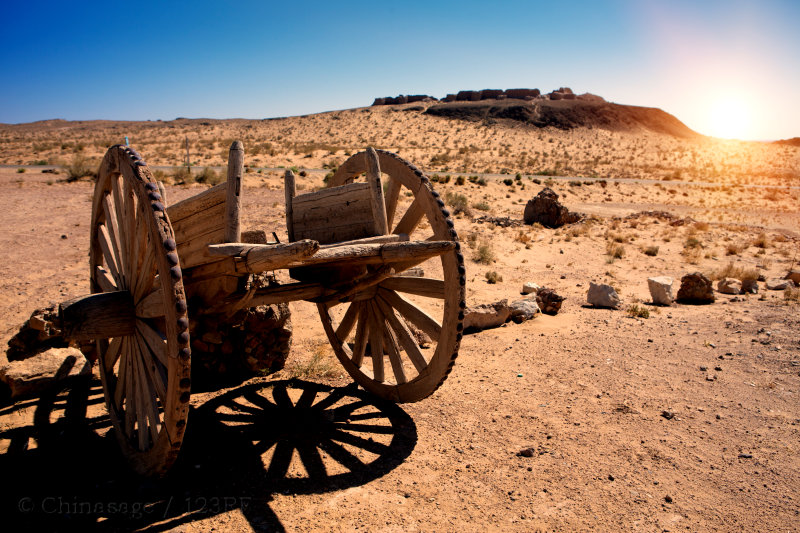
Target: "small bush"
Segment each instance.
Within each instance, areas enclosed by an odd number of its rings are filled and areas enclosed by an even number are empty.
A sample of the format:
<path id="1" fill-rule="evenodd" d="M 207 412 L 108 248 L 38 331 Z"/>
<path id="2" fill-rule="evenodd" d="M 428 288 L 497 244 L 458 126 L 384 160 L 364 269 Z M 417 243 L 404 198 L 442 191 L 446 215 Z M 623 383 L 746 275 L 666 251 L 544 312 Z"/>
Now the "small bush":
<path id="1" fill-rule="evenodd" d="M 209 167 L 204 167 L 203 171 L 195 177 L 195 181 L 198 183 L 210 185 L 217 185 L 223 181 L 222 176 L 213 169 Z"/>
<path id="2" fill-rule="evenodd" d="M 472 214 L 468 204 L 468 200 L 465 195 L 457 193 L 447 192 L 445 198 L 446 203 L 451 209 L 453 214 L 463 213 L 468 216 Z"/>
<path id="3" fill-rule="evenodd" d="M 787 287 L 784 291 L 784 300 L 788 302 L 800 302 L 800 288 L 794 287 Z"/>
<path id="4" fill-rule="evenodd" d="M 525 232 L 521 230 L 520 230 L 517 235 L 514 239 L 516 241 L 525 244 L 529 243 L 531 240 L 530 236 Z"/>
<path id="5" fill-rule="evenodd" d="M 767 249 L 770 245 L 770 241 L 767 234 L 762 232 L 752 241 L 751 245 L 763 249 Z"/>
<path id="6" fill-rule="evenodd" d="M 473 257 L 473 260 L 479 263 L 484 264 L 490 264 L 494 262 L 495 258 L 494 250 L 491 245 L 487 242 L 483 242 L 479 244 Z"/>
<path id="7" fill-rule="evenodd" d="M 487 180 L 484 178 L 482 177 L 477 180 L 476 179 L 476 184 L 480 186 L 487 186 Z"/>
<path id="8" fill-rule="evenodd" d="M 615 259 L 620 259 L 624 256 L 625 250 L 624 246 L 621 244 L 612 243 L 608 243 L 606 253 L 610 258 Z"/>
<path id="9" fill-rule="evenodd" d="M 688 237 L 684 245 L 684 248 L 702 248 L 702 243 L 697 238 L 693 237 Z"/>
<path id="10" fill-rule="evenodd" d="M 504 184 L 508 186 L 512 186 L 514 183 L 513 179 L 509 178 L 505 178 L 503 181 Z"/>
<path id="11" fill-rule="evenodd" d="M 457 176 L 456 179 L 455 184 L 459 186 L 463 186 L 465 183 L 465 178 L 462 176 Z"/>
<path id="12" fill-rule="evenodd" d="M 744 246 L 740 244 L 732 243 L 731 243 L 726 246 L 726 255 L 730 256 L 731 255 L 738 255 L 744 250 Z"/>
<path id="13" fill-rule="evenodd" d="M 627 314 L 632 317 L 644 318 L 646 319 L 650 317 L 650 311 L 646 307 L 640 306 L 637 304 L 633 304 L 627 308 Z"/>
<path id="14" fill-rule="evenodd" d="M 26 171 L 26 169 L 24 168 L 18 168 L 16 172 L 19 173 L 25 173 Z"/>
<path id="15" fill-rule="evenodd" d="M 653 257 L 658 255 L 659 250 L 659 246 L 651 245 L 653 246 L 648 246 L 644 248 L 643 252 L 645 255 Z"/>
<path id="16" fill-rule="evenodd" d="M 502 276 L 500 275 L 495 271 L 489 271 L 485 273 L 486 280 L 487 278 L 487 283 L 491 284 L 495 284 L 499 282 L 502 282 L 503 280 Z"/>
<path id="17" fill-rule="evenodd" d="M 481 201 L 474 204 L 471 206 L 474 208 L 481 211 L 489 211 L 490 207 L 489 203 L 485 201 Z"/>
<path id="18" fill-rule="evenodd" d="M 193 181 L 193 175 L 189 167 L 183 166 L 180 167 L 176 167 L 173 169 L 172 178 L 174 182 L 179 185 L 182 185 Z"/>
<path id="19" fill-rule="evenodd" d="M 85 177 L 89 177 L 96 178 L 96 166 L 91 163 L 83 154 L 78 154 L 73 157 L 72 162 L 63 167 L 66 173 L 66 181 L 73 182 L 81 179 Z"/>

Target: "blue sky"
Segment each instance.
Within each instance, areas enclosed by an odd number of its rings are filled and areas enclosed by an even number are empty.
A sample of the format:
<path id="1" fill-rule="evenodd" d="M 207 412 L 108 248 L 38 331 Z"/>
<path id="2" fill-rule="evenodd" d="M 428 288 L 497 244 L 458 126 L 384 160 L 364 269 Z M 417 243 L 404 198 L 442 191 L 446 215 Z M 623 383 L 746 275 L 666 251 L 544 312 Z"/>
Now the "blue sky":
<path id="1" fill-rule="evenodd" d="M 546 91 L 565 85 L 579 92 L 592 92 L 619 103 L 661 107 L 702 133 L 756 139 L 800 136 L 800 105 L 797 98 L 800 81 L 800 2 L 674 1 L 471 2 L 395 2 L 193 2 L 94 3 L 5 2 L 0 12 L 0 122 L 13 123 L 53 118 L 138 120 L 182 117 L 257 118 L 294 115 L 369 105 L 375 96 L 424 93 L 439 97 L 461 89 L 536 87 Z M 742 114 L 738 127 L 729 119 L 734 112 Z"/>

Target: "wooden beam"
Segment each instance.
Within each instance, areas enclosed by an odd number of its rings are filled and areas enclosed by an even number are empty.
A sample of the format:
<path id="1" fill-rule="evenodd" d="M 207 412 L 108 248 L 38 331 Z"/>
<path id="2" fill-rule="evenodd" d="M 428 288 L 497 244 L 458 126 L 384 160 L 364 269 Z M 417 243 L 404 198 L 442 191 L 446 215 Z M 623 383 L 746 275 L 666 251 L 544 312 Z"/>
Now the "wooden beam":
<path id="1" fill-rule="evenodd" d="M 292 268 L 330 263 L 345 262 L 349 265 L 360 264 L 378 264 L 427 258 L 440 255 L 454 249 L 456 243 L 452 241 L 416 241 L 382 244 L 372 244 L 346 245 L 320 250 L 315 254 L 302 260 L 290 263 L 287 267 Z"/>
<path id="2" fill-rule="evenodd" d="M 367 182 L 370 186 L 370 190 L 372 209 L 375 226 L 375 233 L 378 235 L 385 235 L 389 233 L 387 221 L 387 216 L 381 179 L 381 173 L 377 152 L 371 147 L 367 147 L 367 171 L 366 176 Z"/>
<path id="3" fill-rule="evenodd" d="M 290 169 L 286 169 L 284 178 L 285 182 L 285 199 L 286 223 L 289 242 L 295 241 L 293 219 L 293 202 L 296 195 L 296 185 L 294 173 Z"/>
<path id="4" fill-rule="evenodd" d="M 244 150 L 242 142 L 237 140 L 233 142 L 230 148 L 227 171 L 227 189 L 225 217 L 225 242 L 239 242 L 241 239 L 240 216 L 241 202 L 241 187 L 243 172 L 243 168 Z"/>
<path id="5" fill-rule="evenodd" d="M 291 262 L 301 260 L 316 253 L 320 246 L 316 241 L 308 240 L 303 240 L 296 242 L 272 245 L 239 243 L 231 243 L 212 245 L 208 245 L 208 253 L 213 256 L 234 257 L 241 260 L 233 262 L 234 270 L 226 273 L 230 274 L 241 273 L 257 273 L 281 268 Z M 231 263 L 221 262 L 220 269 L 230 268 Z"/>
<path id="6" fill-rule="evenodd" d="M 132 335 L 135 327 L 135 309 L 130 291 L 115 291 L 89 295 L 70 300 L 59 305 L 59 314 L 61 325 L 65 338 L 77 341 L 100 339 Z"/>

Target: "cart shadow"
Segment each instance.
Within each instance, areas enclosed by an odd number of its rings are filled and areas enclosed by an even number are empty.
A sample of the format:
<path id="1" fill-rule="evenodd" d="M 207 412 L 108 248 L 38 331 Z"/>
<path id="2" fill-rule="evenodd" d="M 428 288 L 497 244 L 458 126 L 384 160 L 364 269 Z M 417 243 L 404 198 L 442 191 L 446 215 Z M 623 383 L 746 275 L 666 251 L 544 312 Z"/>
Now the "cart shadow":
<path id="1" fill-rule="evenodd" d="M 138 528 L 147 531 L 162 531 L 231 511 L 239 512 L 256 531 L 282 531 L 284 527 L 269 505 L 275 494 L 316 494 L 362 485 L 393 470 L 407 458 L 416 445 L 417 433 L 413 420 L 399 406 L 384 402 L 353 386 L 333 387 L 304 381 L 292 380 L 246 384 L 223 394 L 192 410 L 180 457 L 167 477 L 160 480 L 145 480 L 131 474 L 121 458 L 107 415 L 87 419 L 79 398 L 96 403 L 103 394 L 97 383 L 39 401 L 33 425 L 0 431 L 0 441 L 8 444 L 0 457 L 0 470 L 5 480 L 4 516 L 15 522 L 57 531 L 88 527 L 112 531 Z"/>

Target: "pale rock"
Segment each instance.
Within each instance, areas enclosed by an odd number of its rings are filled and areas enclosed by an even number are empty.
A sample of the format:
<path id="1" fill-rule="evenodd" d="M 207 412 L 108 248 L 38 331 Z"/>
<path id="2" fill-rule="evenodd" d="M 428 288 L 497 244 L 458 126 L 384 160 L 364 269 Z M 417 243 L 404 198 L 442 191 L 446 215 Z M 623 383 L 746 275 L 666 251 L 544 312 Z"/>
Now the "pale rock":
<path id="1" fill-rule="evenodd" d="M 766 288 L 769 290 L 776 290 L 780 291 L 789 288 L 793 288 L 796 284 L 790 279 L 779 279 L 775 278 L 766 281 Z"/>
<path id="2" fill-rule="evenodd" d="M 658 276 L 656 277 L 648 278 L 648 286 L 653 304 L 661 305 L 671 305 L 674 299 L 672 292 L 673 280 L 671 277 L 663 276 Z"/>
<path id="3" fill-rule="evenodd" d="M 38 395 L 64 381 L 82 376 L 87 376 L 91 374 L 91 364 L 77 348 L 68 347 L 66 348 L 52 348 L 23 360 L 10 362 L 0 366 L 0 379 L 9 386 L 12 398 Z"/>
<path id="4" fill-rule="evenodd" d="M 522 290 L 522 294 L 534 294 L 538 292 L 538 291 L 541 287 L 535 283 L 531 282 L 527 282 L 523 284 Z"/>
<path id="5" fill-rule="evenodd" d="M 541 311 L 534 298 L 530 298 L 512 302 L 509 306 L 510 316 L 511 320 L 518 324 L 533 318 Z"/>
<path id="6" fill-rule="evenodd" d="M 483 304 L 473 307 L 467 308 L 465 312 L 465 317 L 463 322 L 464 330 L 475 331 L 498 327 L 506 322 L 510 316 L 510 310 L 506 298 L 497 302 L 490 304 Z"/>
<path id="7" fill-rule="evenodd" d="M 736 295 L 741 294 L 742 290 L 742 282 L 737 279 L 731 278 L 724 278 L 718 281 L 717 288 L 718 292 L 725 294 L 729 294 Z"/>
<path id="8" fill-rule="evenodd" d="M 587 303 L 596 307 L 618 309 L 621 304 L 620 299 L 614 288 L 609 285 L 603 284 L 596 284 L 592 282 L 590 285 L 587 295 Z"/>

